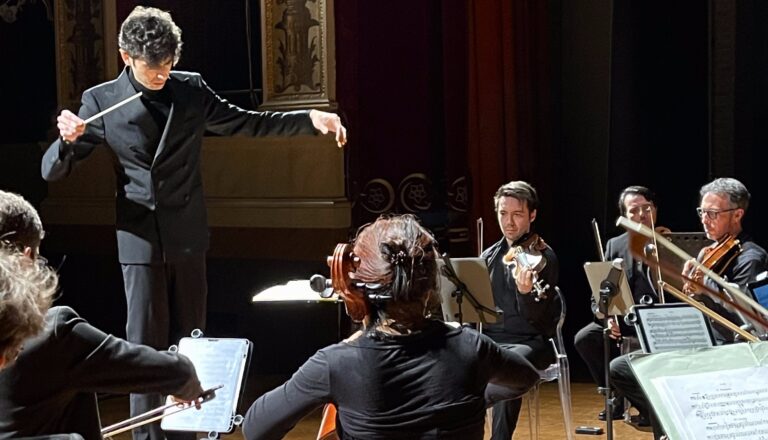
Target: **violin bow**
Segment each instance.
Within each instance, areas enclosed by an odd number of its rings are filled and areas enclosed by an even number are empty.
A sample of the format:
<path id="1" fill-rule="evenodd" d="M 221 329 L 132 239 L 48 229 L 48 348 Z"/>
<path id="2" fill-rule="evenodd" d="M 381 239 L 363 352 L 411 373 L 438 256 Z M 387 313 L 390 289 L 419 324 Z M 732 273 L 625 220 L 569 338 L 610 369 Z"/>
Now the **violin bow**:
<path id="1" fill-rule="evenodd" d="M 195 403 L 201 404 L 215 398 L 215 391 L 224 387 L 222 385 L 218 385 L 214 387 L 206 390 L 197 398 L 190 402 L 172 402 L 158 407 L 128 419 L 106 427 L 101 430 L 101 434 L 103 438 L 109 438 L 119 434 L 133 429 L 159 420 L 170 415 L 192 408 L 196 407 Z"/>
<path id="2" fill-rule="evenodd" d="M 594 217 L 591 222 L 594 237 L 596 246 L 598 251 L 598 255 L 601 261 L 605 262 L 606 259 L 602 242 L 600 234 L 599 227 L 597 220 Z"/>
<path id="3" fill-rule="evenodd" d="M 702 272 L 734 297 L 749 305 L 761 315 L 759 316 L 744 308 L 724 295 L 714 291 L 703 284 L 688 277 L 677 274 L 671 276 L 678 276 L 683 280 L 688 281 L 701 288 L 705 289 L 707 293 L 714 294 L 724 301 L 728 304 L 744 312 L 749 316 L 764 325 L 768 326 L 768 323 L 762 316 L 768 316 L 768 310 L 744 293 L 727 282 L 715 272 L 706 267 L 673 243 L 662 236 L 657 236 L 657 242 L 672 252 L 685 261 L 692 260 L 696 268 L 702 271 Z M 620 217 L 617 221 L 617 225 L 621 226 L 630 231 L 633 231 L 647 237 L 652 238 L 654 231 L 642 224 Z M 671 275 L 669 270 L 665 270 L 660 260 L 655 266 L 669 276 Z M 640 257 L 647 263 L 653 263 L 640 252 Z M 658 247 L 656 252 L 658 256 Z"/>
<path id="4" fill-rule="evenodd" d="M 653 243 L 654 249 L 653 256 L 654 254 L 656 262 L 657 284 L 657 293 L 660 303 L 663 304 L 665 303 L 665 291 L 664 287 L 665 283 L 662 278 L 662 274 L 661 269 L 657 236 L 659 235 L 656 230 L 655 220 L 652 212 L 648 214 L 650 214 L 651 224 L 652 237 L 650 237 Z"/>
<path id="5" fill-rule="evenodd" d="M 483 221 L 482 217 L 478 217 L 476 221 L 477 239 L 478 257 L 482 255 L 483 249 Z"/>

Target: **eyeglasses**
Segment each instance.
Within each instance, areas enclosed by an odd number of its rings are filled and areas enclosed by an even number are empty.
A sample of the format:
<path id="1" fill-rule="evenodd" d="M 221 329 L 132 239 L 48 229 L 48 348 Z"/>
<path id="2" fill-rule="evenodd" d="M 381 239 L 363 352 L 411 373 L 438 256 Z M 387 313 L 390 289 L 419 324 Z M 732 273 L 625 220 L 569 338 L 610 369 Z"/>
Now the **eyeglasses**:
<path id="1" fill-rule="evenodd" d="M 707 219 L 712 220 L 717 220 L 719 213 L 732 212 L 740 208 L 733 208 L 721 210 L 716 210 L 704 209 L 699 207 L 695 209 L 697 213 L 700 218 L 706 215 Z"/>
<path id="2" fill-rule="evenodd" d="M 635 206 L 631 208 L 626 212 L 631 215 L 638 215 L 641 213 L 650 213 L 654 207 L 654 205 L 649 203 L 650 204 L 647 204 Z"/>

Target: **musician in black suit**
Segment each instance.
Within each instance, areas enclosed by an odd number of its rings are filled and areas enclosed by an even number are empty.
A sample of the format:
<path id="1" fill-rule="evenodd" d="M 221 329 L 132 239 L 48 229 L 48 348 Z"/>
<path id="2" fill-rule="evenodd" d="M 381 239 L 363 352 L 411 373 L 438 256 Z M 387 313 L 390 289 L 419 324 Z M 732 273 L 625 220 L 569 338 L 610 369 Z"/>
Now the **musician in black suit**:
<path id="1" fill-rule="evenodd" d="M 221 135 L 261 136 L 310 134 L 333 131 L 340 146 L 346 142 L 346 131 L 337 115 L 315 110 L 280 113 L 247 111 L 230 104 L 216 95 L 198 74 L 171 70 L 181 53 L 181 32 L 168 13 L 153 8 L 137 7 L 122 24 L 119 37 L 120 54 L 126 67 L 118 79 L 95 86 L 84 92 L 78 116 L 64 109 L 57 119 L 60 138 L 49 147 L 42 161 L 42 175 L 47 180 L 57 180 L 69 174 L 74 163 L 85 158 L 99 145 L 105 144 L 116 156 L 116 223 L 119 258 L 122 268 L 128 308 L 127 336 L 130 341 L 164 349 L 194 329 L 205 327 L 207 287 L 205 255 L 209 242 L 205 203 L 200 168 L 201 145 L 206 130 Z M 132 414 L 143 412 L 160 404 L 160 395 L 131 397 Z M 142 96 L 87 124 L 83 120 L 139 92 Z M 156 426 L 152 438 L 161 440 L 162 434 Z"/>
<path id="2" fill-rule="evenodd" d="M 562 308 L 560 298 L 554 290 L 559 276 L 559 262 L 554 250 L 541 240 L 536 240 L 538 251 L 547 264 L 539 270 L 519 264 L 509 265 L 503 261 L 509 250 L 525 243 L 533 234 L 533 224 L 537 218 L 539 202 L 538 194 L 534 187 L 525 181 L 511 181 L 500 186 L 494 196 L 494 205 L 499 226 L 503 236 L 500 240 L 486 249 L 481 256 L 485 260 L 489 270 L 495 306 L 503 312 L 499 322 L 485 326 L 485 334 L 503 348 L 523 356 L 537 368 L 542 370 L 555 361 L 554 351 L 548 340 L 555 335 Z M 521 399 L 501 401 L 493 405 L 492 429 L 491 440 L 509 440 L 515 431 L 521 407 Z M 550 286 L 538 295 L 534 280 L 540 280 L 539 287 Z"/>
<path id="3" fill-rule="evenodd" d="M 632 255 L 629 246 L 629 233 L 626 232 L 607 241 L 605 255 L 606 261 L 612 261 L 618 258 L 622 259 L 624 272 L 627 278 L 635 303 L 639 303 L 642 296 L 649 295 L 655 303 L 657 299 L 655 287 L 648 267 Z M 574 346 L 586 364 L 595 382 L 601 387 L 605 387 L 605 372 L 602 316 L 584 327 L 575 335 Z M 619 209 L 622 216 L 651 228 L 656 227 L 657 206 L 655 194 L 644 186 L 629 186 L 622 191 L 618 200 Z M 607 320 L 611 330 L 611 338 L 617 341 L 623 336 L 635 336 L 634 328 L 627 326 L 622 320 L 611 317 Z M 624 411 L 623 405 L 616 405 L 613 418 L 617 419 L 621 417 Z M 619 355 L 620 351 L 616 343 L 611 343 L 611 360 Z M 592 302 L 593 313 L 599 315 L 597 305 L 593 297 Z M 606 420 L 605 410 L 598 415 L 599 420 Z M 640 425 L 647 425 L 644 417 L 640 417 Z"/>
<path id="4" fill-rule="evenodd" d="M 739 290 L 746 291 L 747 285 L 755 281 L 758 275 L 768 269 L 768 253 L 760 246 L 755 243 L 742 227 L 742 222 L 749 206 L 751 196 L 744 184 L 733 178 L 718 178 L 700 187 L 700 206 L 695 209 L 707 238 L 716 242 L 710 246 L 715 246 L 730 238 L 736 237 L 740 244 L 736 246 L 734 255 L 721 270 L 720 275 L 730 283 L 734 283 Z M 613 360 L 610 365 L 610 373 L 611 383 L 626 396 L 638 408 L 646 408 L 654 434 L 655 439 L 664 439 L 663 430 L 649 401 L 630 365 L 629 355 L 623 355 Z M 703 293 L 699 288 L 686 282 L 683 290 L 693 298 L 702 302 L 711 310 L 737 325 L 745 324 L 732 306 Z M 727 343 L 734 342 L 733 333 L 713 321 L 717 343 Z M 701 282 L 715 290 L 720 290 L 720 285 L 706 275 Z M 682 275 L 688 277 L 692 276 L 693 263 L 689 261 L 684 266 Z M 699 263 L 706 252 L 703 248 L 698 257 Z"/>
<path id="5" fill-rule="evenodd" d="M 47 435 L 57 439 L 80 437 L 54 435 L 60 433 L 75 433 L 87 439 L 101 438 L 96 392 L 126 393 L 131 392 L 156 392 L 176 395 L 181 400 L 190 401 L 200 396 L 202 390 L 191 361 L 179 354 L 159 351 L 108 335 L 88 323 L 69 307 L 49 307 L 56 291 L 58 279 L 55 272 L 36 259 L 43 234 L 42 224 L 35 209 L 20 196 L 0 190 L 0 332 L 0 439 Z"/>

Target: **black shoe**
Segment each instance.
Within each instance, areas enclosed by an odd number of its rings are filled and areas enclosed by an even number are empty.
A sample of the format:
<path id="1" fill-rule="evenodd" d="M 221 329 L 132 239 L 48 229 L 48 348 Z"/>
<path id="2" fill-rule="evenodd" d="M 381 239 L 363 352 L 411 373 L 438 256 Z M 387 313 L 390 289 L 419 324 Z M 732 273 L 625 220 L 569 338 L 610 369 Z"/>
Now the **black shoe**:
<path id="1" fill-rule="evenodd" d="M 652 428 L 649 420 L 647 416 L 640 414 L 635 416 L 631 416 L 629 421 L 626 422 L 635 429 L 646 432 L 651 432 Z"/>
<path id="2" fill-rule="evenodd" d="M 639 427 L 650 427 L 651 425 L 649 420 L 648 417 L 642 414 L 638 414 L 637 416 L 633 416 L 632 418 L 632 422 Z"/>
<path id="3" fill-rule="evenodd" d="M 612 420 L 619 420 L 623 419 L 624 409 L 623 407 L 618 406 L 613 408 Z M 604 410 L 598 414 L 598 419 L 601 421 L 606 421 L 606 411 Z"/>

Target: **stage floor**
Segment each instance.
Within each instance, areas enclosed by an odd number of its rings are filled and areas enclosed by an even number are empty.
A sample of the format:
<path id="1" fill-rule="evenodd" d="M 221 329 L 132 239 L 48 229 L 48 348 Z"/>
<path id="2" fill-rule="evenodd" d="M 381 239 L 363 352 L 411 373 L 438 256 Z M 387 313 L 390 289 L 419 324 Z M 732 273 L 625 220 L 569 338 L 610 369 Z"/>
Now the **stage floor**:
<path id="1" fill-rule="evenodd" d="M 562 415 L 556 383 L 548 383 L 541 386 L 541 423 L 539 439 L 544 440 L 560 440 L 565 438 Z M 574 426 L 586 425 L 602 427 L 605 431 L 605 423 L 597 420 L 597 415 L 604 405 L 603 399 L 596 391 L 595 385 L 584 383 L 573 383 L 572 387 L 573 399 Z M 104 399 L 100 404 L 103 426 L 128 418 L 128 396 L 117 396 Z M 288 440 L 315 440 L 320 421 L 320 411 L 306 416 L 284 439 Z M 614 425 L 613 438 L 623 440 L 649 440 L 653 438 L 651 432 L 641 432 L 621 421 L 615 421 Z M 528 415 L 524 405 L 514 440 L 529 439 L 528 422 Z M 606 438 L 606 433 L 600 435 L 575 435 L 576 439 Z M 242 439 L 239 428 L 233 434 L 223 436 L 223 439 Z M 130 436 L 126 433 L 113 437 L 117 440 L 130 440 Z"/>

